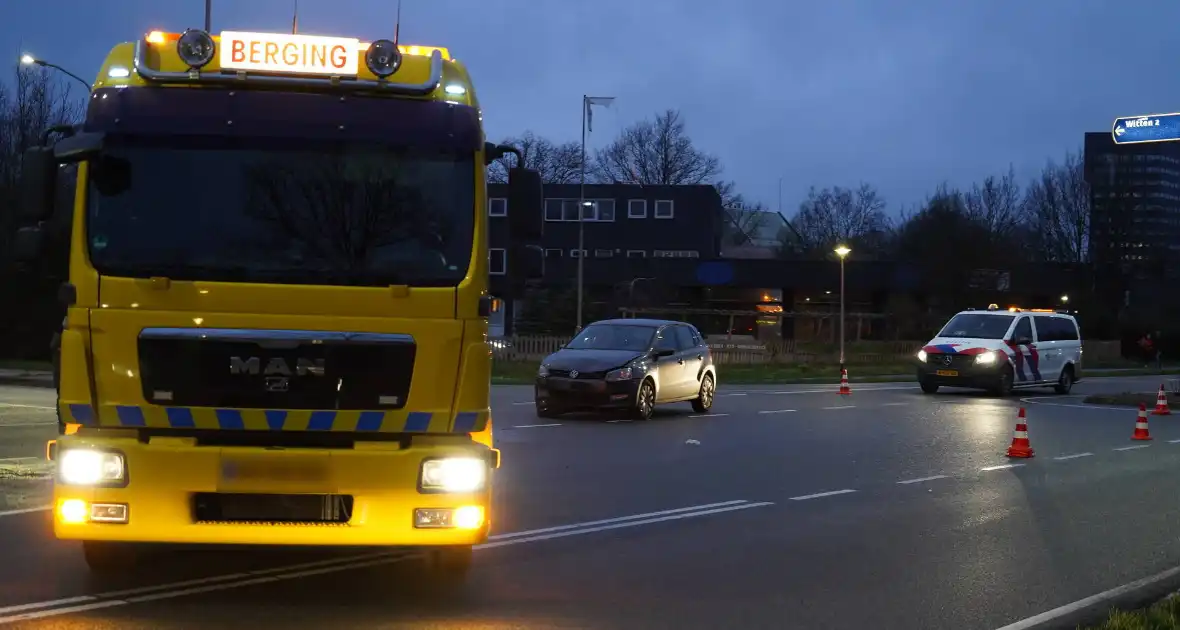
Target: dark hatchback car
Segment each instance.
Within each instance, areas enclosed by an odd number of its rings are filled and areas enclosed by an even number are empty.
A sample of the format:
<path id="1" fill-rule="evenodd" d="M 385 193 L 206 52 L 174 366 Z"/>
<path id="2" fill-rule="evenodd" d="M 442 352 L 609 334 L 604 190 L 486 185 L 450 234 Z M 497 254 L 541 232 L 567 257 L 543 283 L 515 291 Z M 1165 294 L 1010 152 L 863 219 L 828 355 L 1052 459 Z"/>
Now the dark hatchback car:
<path id="1" fill-rule="evenodd" d="M 535 384 L 535 403 L 538 417 L 551 418 L 568 411 L 601 410 L 619 410 L 628 412 L 634 419 L 650 419 L 655 405 L 689 401 L 697 412 L 706 413 L 712 407 L 716 385 L 716 370 L 708 347 L 697 328 L 683 322 L 641 319 L 615 319 L 596 322 L 587 326 L 563 348 L 547 357 L 540 366 Z"/>

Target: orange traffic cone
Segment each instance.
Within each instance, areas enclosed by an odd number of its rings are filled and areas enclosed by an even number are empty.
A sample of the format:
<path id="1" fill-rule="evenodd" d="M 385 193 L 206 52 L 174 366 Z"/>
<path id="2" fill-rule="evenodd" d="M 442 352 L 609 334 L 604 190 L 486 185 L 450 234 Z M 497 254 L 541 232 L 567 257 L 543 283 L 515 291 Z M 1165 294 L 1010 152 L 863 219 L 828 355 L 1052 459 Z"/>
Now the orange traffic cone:
<path id="1" fill-rule="evenodd" d="M 1134 432 L 1131 439 L 1144 441 L 1153 440 L 1149 433 L 1147 414 L 1144 404 L 1141 403 L 1139 408 L 1137 421 L 1135 427 Z"/>
<path id="2" fill-rule="evenodd" d="M 1007 457 L 1018 458 L 1029 458 L 1033 457 L 1035 453 L 1030 443 L 1028 436 L 1025 410 L 1022 406 L 1019 411 L 1012 442 L 1007 452 Z"/>
<path id="3" fill-rule="evenodd" d="M 846 369 L 842 369 L 840 386 L 839 395 L 848 395 L 852 394 L 848 380 L 848 375 Z"/>
<path id="4" fill-rule="evenodd" d="M 1152 413 L 1152 415 L 1170 415 L 1165 389 L 1163 384 L 1161 384 L 1157 396 L 1157 400 L 1155 408 Z"/>

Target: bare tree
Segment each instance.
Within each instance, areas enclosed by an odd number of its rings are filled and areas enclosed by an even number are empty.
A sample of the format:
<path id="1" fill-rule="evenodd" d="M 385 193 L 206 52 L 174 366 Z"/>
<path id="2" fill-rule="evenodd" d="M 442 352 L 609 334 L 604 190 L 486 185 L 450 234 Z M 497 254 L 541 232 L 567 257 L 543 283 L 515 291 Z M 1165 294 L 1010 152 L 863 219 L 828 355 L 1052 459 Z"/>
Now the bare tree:
<path id="1" fill-rule="evenodd" d="M 966 212 L 968 216 L 986 226 L 998 238 L 1007 238 L 1020 227 L 1023 219 L 1022 194 L 1021 186 L 1017 182 L 1014 170 L 1010 165 L 1008 172 L 1001 176 L 989 176 L 980 184 L 974 184 L 971 190 L 967 191 L 963 199 Z"/>
<path id="2" fill-rule="evenodd" d="M 669 109 L 658 114 L 652 119 L 639 122 L 623 130 L 613 142 L 597 152 L 593 168 L 596 182 L 625 182 L 652 185 L 678 185 L 711 184 L 728 188 L 722 191 L 723 197 L 733 185 L 720 182 L 722 170 L 720 159 L 697 148 L 688 135 L 683 117 L 678 110 Z"/>
<path id="3" fill-rule="evenodd" d="M 1050 161 L 1038 179 L 1034 180 L 1027 190 L 1024 201 L 1025 220 L 1035 241 L 1033 248 L 1040 260 L 1058 262 L 1081 262 L 1087 259 L 1088 252 L 1090 221 L 1090 191 L 1084 177 L 1083 164 L 1080 153 L 1067 153 L 1064 162 L 1059 164 Z"/>
<path id="4" fill-rule="evenodd" d="M 883 246 L 890 230 L 890 223 L 884 212 L 887 203 L 871 185 L 863 183 L 854 190 L 837 186 L 820 190 L 811 189 L 790 223 L 797 241 L 796 246 L 803 255 L 826 254 L 830 248 L 840 242 L 859 244 L 870 253 L 878 253 Z"/>
<path id="5" fill-rule="evenodd" d="M 561 184 L 577 183 L 581 180 L 582 147 L 578 142 L 557 143 L 528 131 L 519 137 L 505 139 L 501 143 L 513 146 L 522 151 L 524 166 L 539 172 L 544 183 Z M 516 156 L 507 156 L 493 162 L 488 168 L 488 182 L 501 183 L 507 182 L 507 170 L 515 165 Z M 588 170 L 587 177 L 592 175 Z"/>
<path id="6" fill-rule="evenodd" d="M 81 119 L 82 105 L 71 93 L 71 84 L 59 82 L 50 69 L 39 67 L 17 66 L 13 88 L 9 89 L 4 83 L 0 83 L 0 207 L 13 208 L 19 201 L 17 190 L 23 151 L 36 144 L 44 130 L 52 125 L 74 123 Z"/>

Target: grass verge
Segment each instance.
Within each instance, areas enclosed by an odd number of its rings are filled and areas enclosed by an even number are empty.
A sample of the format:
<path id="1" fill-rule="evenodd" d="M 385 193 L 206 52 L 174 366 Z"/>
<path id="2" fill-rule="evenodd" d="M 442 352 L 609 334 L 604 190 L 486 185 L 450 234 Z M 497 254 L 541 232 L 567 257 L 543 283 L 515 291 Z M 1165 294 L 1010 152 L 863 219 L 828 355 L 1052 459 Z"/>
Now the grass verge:
<path id="1" fill-rule="evenodd" d="M 1112 611 L 1106 621 L 1098 625 L 1088 626 L 1082 630 L 1180 630 L 1180 597 L 1173 595 L 1149 607 L 1143 609 L 1130 611 Z"/>

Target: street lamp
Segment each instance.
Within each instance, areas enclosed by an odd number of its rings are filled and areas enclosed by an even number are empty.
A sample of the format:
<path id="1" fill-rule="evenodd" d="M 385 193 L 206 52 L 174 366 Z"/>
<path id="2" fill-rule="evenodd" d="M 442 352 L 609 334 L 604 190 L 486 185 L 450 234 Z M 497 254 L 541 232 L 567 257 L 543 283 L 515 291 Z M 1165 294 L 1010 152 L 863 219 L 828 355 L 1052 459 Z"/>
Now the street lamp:
<path id="1" fill-rule="evenodd" d="M 578 217 L 578 251 L 577 274 L 577 310 L 576 333 L 582 329 L 583 319 L 583 298 L 585 245 L 584 240 L 584 220 L 586 212 L 586 207 L 591 207 L 595 203 L 586 201 L 585 197 L 586 175 L 586 136 L 588 132 L 592 132 L 592 106 L 611 107 L 616 97 L 598 97 L 583 95 L 582 108 L 582 128 L 580 178 Z"/>
<path id="2" fill-rule="evenodd" d="M 1067 295 L 1062 295 L 1059 300 L 1063 303 L 1068 303 L 1069 301 L 1069 296 Z"/>
<path id="3" fill-rule="evenodd" d="M 27 53 L 20 56 L 20 61 L 22 65 L 34 65 L 51 68 L 55 69 L 76 80 L 86 87 L 88 93 L 92 90 L 92 85 L 77 75 L 59 66 L 37 58 Z"/>
<path id="4" fill-rule="evenodd" d="M 839 361 L 841 372 L 843 373 L 845 362 L 845 259 L 852 250 L 844 245 L 838 245 L 834 251 L 840 259 L 840 300 L 839 353 Z"/>

